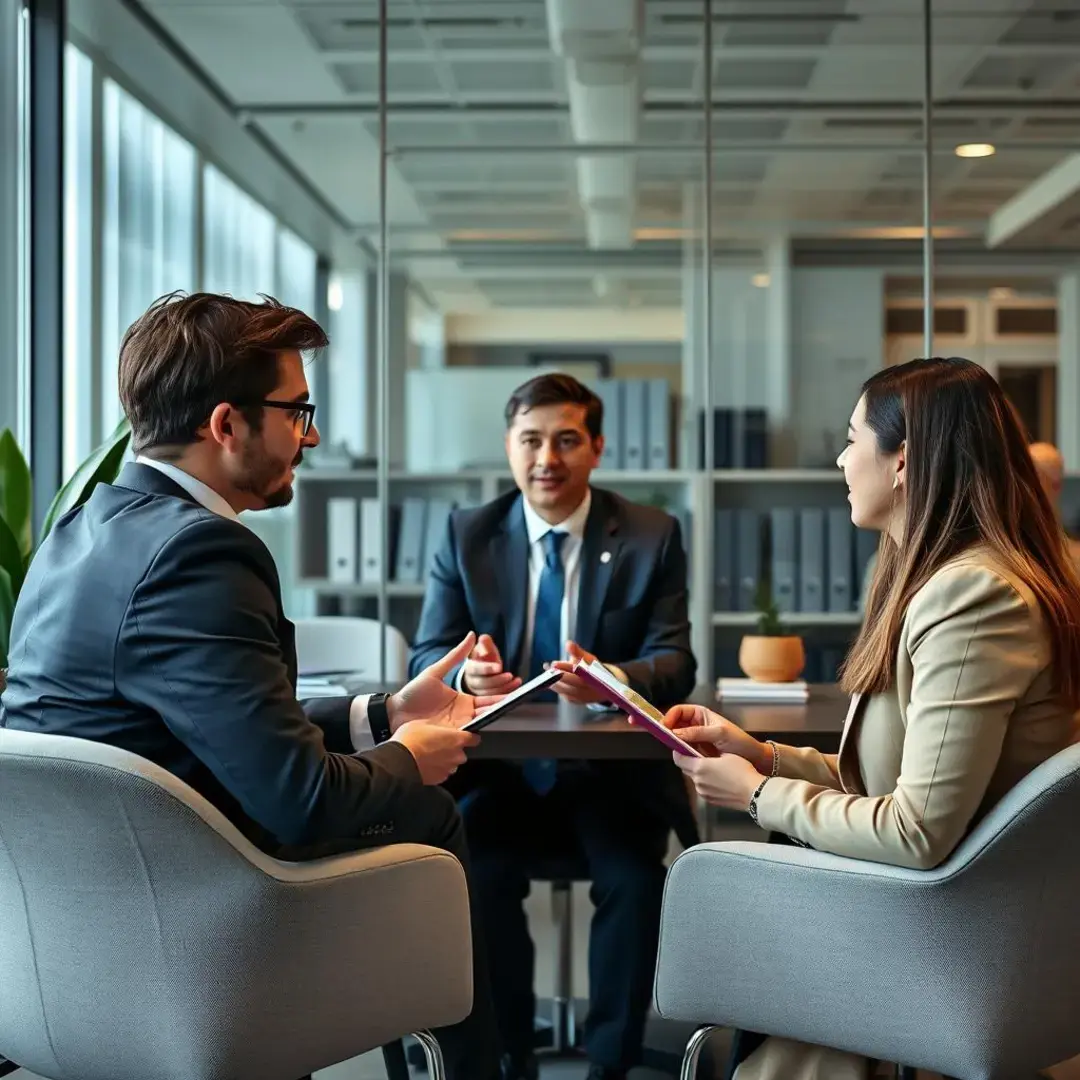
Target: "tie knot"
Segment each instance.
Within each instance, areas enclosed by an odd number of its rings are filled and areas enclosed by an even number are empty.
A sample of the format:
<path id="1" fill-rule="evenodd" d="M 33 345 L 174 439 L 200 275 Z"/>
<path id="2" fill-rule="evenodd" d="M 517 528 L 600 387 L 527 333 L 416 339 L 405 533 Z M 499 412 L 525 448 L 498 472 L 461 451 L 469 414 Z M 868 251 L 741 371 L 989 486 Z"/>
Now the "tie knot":
<path id="1" fill-rule="evenodd" d="M 548 565 L 554 567 L 559 562 L 562 546 L 568 536 L 567 532 L 553 530 L 549 530 L 543 537 L 545 560 Z"/>

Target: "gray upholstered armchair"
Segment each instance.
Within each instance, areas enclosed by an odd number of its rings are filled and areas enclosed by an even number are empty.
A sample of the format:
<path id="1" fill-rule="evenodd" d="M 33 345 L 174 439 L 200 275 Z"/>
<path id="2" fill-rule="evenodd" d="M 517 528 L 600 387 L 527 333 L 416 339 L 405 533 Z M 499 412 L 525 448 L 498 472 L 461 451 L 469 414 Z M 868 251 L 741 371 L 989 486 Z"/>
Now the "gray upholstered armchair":
<path id="1" fill-rule="evenodd" d="M 468 899 L 462 868 L 454 857 L 430 847 L 400 845 L 301 864 L 276 862 L 249 844 L 217 810 L 170 774 L 139 757 L 84 740 L 0 730 L 0 1053 L 50 1080 L 289 1080 L 416 1032 L 428 1052 L 432 1077 L 443 1076 L 441 1054 L 426 1029 L 457 1022 L 471 1010 L 472 980 Z"/>
<path id="2" fill-rule="evenodd" d="M 715 1026 L 730 1026 L 842 1049 L 967 1080 L 1017 1079 L 1080 1052 L 1080 749 L 1072 746 L 1035 770 L 999 803 L 944 864 L 931 871 L 913 871 L 832 856 L 797 847 L 743 842 L 699 845 L 680 856 L 668 873 L 656 981 L 656 1003 L 661 1016 L 701 1025 L 684 1058 L 683 1080 L 692 1079 L 704 1036 Z"/>

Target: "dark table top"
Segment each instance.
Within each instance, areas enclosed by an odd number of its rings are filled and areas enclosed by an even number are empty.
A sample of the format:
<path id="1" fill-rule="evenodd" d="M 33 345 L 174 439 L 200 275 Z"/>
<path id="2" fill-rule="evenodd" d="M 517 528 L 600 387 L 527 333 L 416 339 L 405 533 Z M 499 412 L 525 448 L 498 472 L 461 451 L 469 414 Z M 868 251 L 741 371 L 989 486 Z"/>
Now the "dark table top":
<path id="1" fill-rule="evenodd" d="M 561 701 L 554 703 L 524 704 L 483 730 L 480 744 L 468 752 L 471 758 L 522 759 L 540 757 L 571 759 L 649 759 L 670 758 L 671 751 L 647 732 L 630 725 L 622 714 L 592 711 Z M 793 745 L 813 746 L 824 752 L 837 752 L 847 709 L 847 698 L 832 684 L 812 684 L 808 702 L 801 704 L 771 703 L 718 703 L 711 688 L 700 685 L 689 700 L 712 708 L 761 740 L 768 739 Z M 371 685 L 358 685 L 349 689 L 361 693 L 379 688 Z"/>

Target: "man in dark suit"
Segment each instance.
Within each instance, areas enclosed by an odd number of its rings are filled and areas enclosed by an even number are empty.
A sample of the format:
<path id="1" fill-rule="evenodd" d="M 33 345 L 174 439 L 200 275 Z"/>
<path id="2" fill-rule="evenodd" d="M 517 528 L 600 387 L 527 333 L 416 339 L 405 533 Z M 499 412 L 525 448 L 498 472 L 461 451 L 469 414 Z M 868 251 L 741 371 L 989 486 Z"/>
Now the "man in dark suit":
<path id="1" fill-rule="evenodd" d="M 554 661 L 565 671 L 554 691 L 568 701 L 594 703 L 598 697 L 568 669 L 577 657 L 600 658 L 625 682 L 663 710 L 687 697 L 694 684 L 696 665 L 690 646 L 686 558 L 675 518 L 589 485 L 603 447 L 601 401 L 570 376 L 552 374 L 535 378 L 516 390 L 506 408 L 506 450 L 518 490 L 477 509 L 455 511 L 432 567 L 410 666 L 417 673 L 470 630 L 480 635 L 471 656 L 445 677 L 453 686 L 477 694 L 506 693 Z M 568 836 L 578 838 L 590 870 L 595 905 L 589 954 L 591 1007 L 584 1034 L 592 1079 L 620 1079 L 638 1062 L 651 994 L 669 829 L 675 825 L 684 844 L 697 838 L 685 788 L 677 769 L 669 762 L 477 762 L 468 763 L 447 785 L 461 800 L 489 950 L 499 1029 L 509 1053 L 503 1075 L 514 1080 L 537 1076 L 533 1051 L 533 950 L 523 909 L 531 860 Z"/>
<path id="2" fill-rule="evenodd" d="M 472 647 L 471 635 L 396 694 L 297 702 L 294 629 L 284 614 L 276 566 L 262 542 L 238 520 L 237 512 L 286 505 L 303 451 L 319 443 L 300 352 L 327 344 L 321 327 L 301 312 L 270 301 L 255 305 L 208 293 L 159 300 L 125 335 L 119 362 L 120 393 L 138 456 L 111 485 L 98 485 L 85 505 L 59 521 L 39 549 L 26 576 L 13 621 L 10 666 L 0 722 L 13 729 L 99 740 L 153 760 L 201 793 L 266 852 L 293 860 L 391 843 L 422 842 L 448 849 L 468 868 L 462 823 L 452 800 L 439 785 L 462 764 L 476 737 L 460 730 L 484 701 L 452 690 L 442 678 Z M 494 1080 L 500 1055 L 478 922 L 474 921 L 475 1006 L 466 1021 L 438 1033 L 455 1080 Z"/>

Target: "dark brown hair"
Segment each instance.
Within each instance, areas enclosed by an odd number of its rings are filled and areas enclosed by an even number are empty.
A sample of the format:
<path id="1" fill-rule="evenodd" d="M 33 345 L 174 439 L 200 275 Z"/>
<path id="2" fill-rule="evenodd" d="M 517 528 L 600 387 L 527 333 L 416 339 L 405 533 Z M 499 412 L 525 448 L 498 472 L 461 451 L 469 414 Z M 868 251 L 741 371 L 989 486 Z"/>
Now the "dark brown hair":
<path id="1" fill-rule="evenodd" d="M 216 294 L 173 292 L 158 299 L 125 333 L 119 355 L 119 395 L 132 429 L 132 443 L 135 453 L 188 445 L 199 440 L 197 432 L 220 402 L 238 405 L 256 432 L 260 429 L 263 413 L 255 404 L 272 393 L 279 381 L 278 357 L 283 352 L 316 350 L 328 345 L 327 335 L 317 322 L 299 310 L 264 295 L 260 304 Z"/>
<path id="2" fill-rule="evenodd" d="M 1068 555 L 1064 531 L 1039 481 L 1020 420 L 996 380 L 981 366 L 962 358 L 916 360 L 880 371 L 862 385 L 867 424 L 876 437 L 878 453 L 895 455 L 904 445 L 905 517 L 902 546 L 883 533 L 863 625 L 845 665 L 841 682 L 847 692 L 877 693 L 890 688 L 895 680 L 897 651 L 902 623 L 912 598 L 945 563 L 976 544 L 987 547 L 1002 566 L 1029 587 L 1039 603 L 1051 638 L 1056 689 L 1070 706 L 1080 706 L 1080 579 Z"/>
<path id="3" fill-rule="evenodd" d="M 586 410 L 585 422 L 588 433 L 594 440 L 602 434 L 603 404 L 596 394 L 570 375 L 559 373 L 548 373 L 531 379 L 514 390 L 505 408 L 505 416 L 507 428 L 511 427 L 518 413 L 537 407 L 568 404 L 584 406 Z"/>

